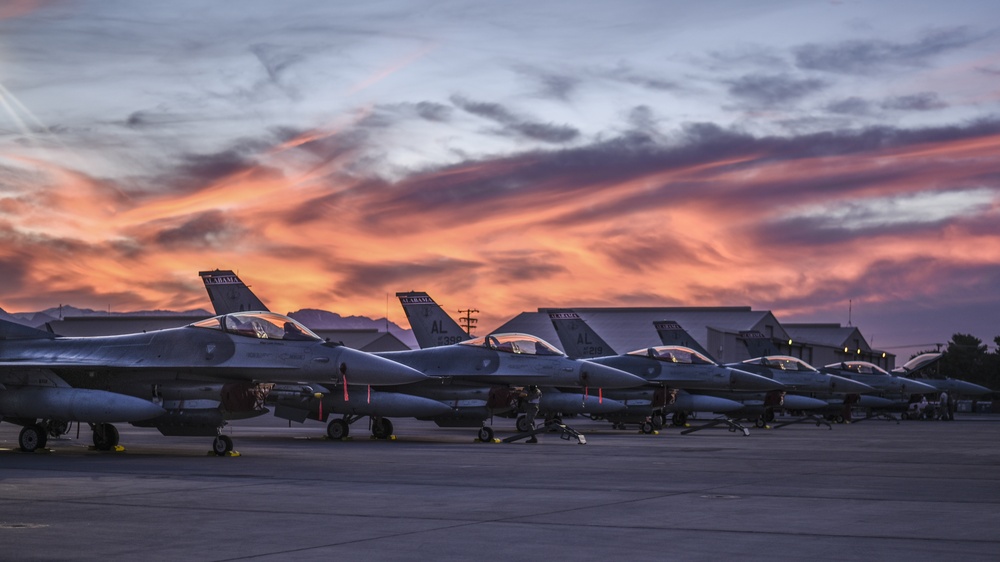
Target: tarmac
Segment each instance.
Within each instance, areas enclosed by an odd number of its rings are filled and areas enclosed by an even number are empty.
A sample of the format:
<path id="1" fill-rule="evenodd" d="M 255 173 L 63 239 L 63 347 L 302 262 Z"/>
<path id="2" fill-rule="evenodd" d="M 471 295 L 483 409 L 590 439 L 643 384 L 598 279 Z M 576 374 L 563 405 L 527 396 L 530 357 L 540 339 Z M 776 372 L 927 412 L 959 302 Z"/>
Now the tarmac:
<path id="1" fill-rule="evenodd" d="M 354 425 L 349 441 L 327 441 L 322 423 L 291 424 L 268 416 L 227 426 L 241 457 L 210 456 L 211 437 L 162 437 L 154 430 L 119 425 L 124 453 L 89 450 L 90 431 L 50 440 L 46 451 L 23 453 L 16 450 L 19 427 L 0 422 L 0 560 L 471 560 L 738 560 L 999 560 L 1000 550 L 1000 415 L 958 415 L 957 421 L 867 421 L 828 428 L 802 424 L 776 429 L 750 429 L 750 436 L 717 428 L 682 436 L 675 427 L 651 436 L 586 419 L 566 420 L 586 435 L 586 445 L 548 433 L 536 444 L 475 442 L 475 429 L 440 428 L 417 420 L 395 420 L 395 440 L 370 440 L 365 420 Z M 494 421 L 498 439 L 514 434 L 512 419 Z"/>

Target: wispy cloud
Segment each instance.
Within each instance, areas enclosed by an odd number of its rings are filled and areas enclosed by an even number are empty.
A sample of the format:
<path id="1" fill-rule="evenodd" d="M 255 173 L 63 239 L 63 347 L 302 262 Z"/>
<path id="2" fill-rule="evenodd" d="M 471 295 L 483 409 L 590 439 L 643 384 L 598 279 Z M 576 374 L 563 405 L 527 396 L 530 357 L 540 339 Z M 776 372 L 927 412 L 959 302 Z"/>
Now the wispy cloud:
<path id="1" fill-rule="evenodd" d="M 103 309 L 196 308 L 208 302 L 195 272 L 212 267 L 235 268 L 277 309 L 324 308 L 347 314 L 383 315 L 386 292 L 427 290 L 452 306 L 481 308 L 481 327 L 495 326 L 521 310 L 550 305 L 752 304 L 800 319 L 822 319 L 851 300 L 901 316 L 902 303 L 952 310 L 991 309 L 1000 258 L 1000 125 L 995 114 L 996 35 L 975 18 L 944 7 L 882 25 L 872 5 L 731 5 L 726 18 L 709 9 L 685 11 L 664 33 L 661 2 L 627 7 L 541 5 L 514 11 L 499 4 L 433 6 L 414 27 L 412 7 L 398 2 L 346 6 L 245 4 L 237 14 L 226 5 L 143 6 L 123 18 L 116 4 L 26 3 L 0 8 L 0 42 L 5 62 L 0 120 L 0 307 L 17 311 L 67 304 Z"/>
<path id="2" fill-rule="evenodd" d="M 852 40 L 829 44 L 814 43 L 803 45 L 795 49 L 795 64 L 802 69 L 865 75 L 876 73 L 889 67 L 900 66 L 919 66 L 927 64 L 931 58 L 965 47 L 979 40 L 978 36 L 965 27 L 939 29 L 926 33 L 918 39 L 907 42 L 896 42 L 876 39 L 862 40 Z"/>

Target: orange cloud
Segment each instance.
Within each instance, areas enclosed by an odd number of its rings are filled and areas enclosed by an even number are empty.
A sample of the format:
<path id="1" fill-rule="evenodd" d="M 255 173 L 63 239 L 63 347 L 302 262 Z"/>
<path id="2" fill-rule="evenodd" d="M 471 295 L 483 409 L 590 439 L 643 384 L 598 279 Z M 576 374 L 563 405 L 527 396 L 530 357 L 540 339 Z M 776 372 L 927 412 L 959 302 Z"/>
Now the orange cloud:
<path id="1" fill-rule="evenodd" d="M 0 5 L 0 20 L 13 19 L 25 16 L 40 10 L 48 6 L 56 3 L 55 0 L 8 0 Z"/>
<path id="2" fill-rule="evenodd" d="M 33 233 L 13 240 L 0 258 L 24 268 L 20 284 L 6 287 L 3 308 L 38 309 L 62 303 L 116 310 L 209 307 L 196 271 L 215 267 L 237 269 L 272 308 L 284 312 L 309 307 L 380 318 L 385 312 L 385 296 L 400 290 L 426 290 L 449 308 L 479 308 L 482 329 L 498 325 L 522 310 L 551 305 L 756 305 L 788 314 L 807 314 L 866 292 L 868 302 L 925 295 L 944 286 L 940 268 L 1000 265 L 999 203 L 928 225 L 920 215 L 897 224 L 852 227 L 818 216 L 798 214 L 806 207 L 858 205 L 928 192 L 998 186 L 1000 133 L 917 142 L 867 150 L 862 148 L 788 157 L 750 138 L 745 149 L 714 156 L 711 149 L 685 160 L 663 149 L 627 166 L 586 172 L 563 163 L 573 155 L 538 153 L 479 161 L 408 176 L 394 183 L 349 175 L 344 169 L 353 152 L 331 159 L 307 151 L 309 144 L 333 133 L 313 131 L 264 151 L 237 171 L 183 191 L 125 198 L 113 185 L 46 163 L 32 162 L 47 183 L 37 192 L 24 182 L 17 197 L 0 200 L 0 209 L 12 232 Z M 905 273 L 889 284 L 872 284 L 870 272 L 896 268 Z M 390 302 L 390 319 L 406 324 L 396 302 Z M 923 269 L 907 265 L 919 261 L 936 264 Z"/>

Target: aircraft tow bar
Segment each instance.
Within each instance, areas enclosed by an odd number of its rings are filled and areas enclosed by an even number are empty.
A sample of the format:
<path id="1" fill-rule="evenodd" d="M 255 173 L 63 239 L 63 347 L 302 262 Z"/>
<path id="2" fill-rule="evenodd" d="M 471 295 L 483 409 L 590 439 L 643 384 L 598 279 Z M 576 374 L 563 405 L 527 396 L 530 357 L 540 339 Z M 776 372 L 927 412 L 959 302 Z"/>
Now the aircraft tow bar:
<path id="1" fill-rule="evenodd" d="M 832 430 L 832 425 L 827 421 L 813 414 L 810 414 L 802 417 L 795 418 L 789 421 L 778 423 L 772 426 L 773 429 L 777 429 L 783 427 L 794 424 L 803 423 L 814 423 L 818 428 L 822 425 L 826 425 L 828 429 Z"/>
<path id="2" fill-rule="evenodd" d="M 582 445 L 586 444 L 586 437 L 578 431 L 567 425 L 554 419 L 545 421 L 544 424 L 538 426 L 528 431 L 517 433 L 502 440 L 505 443 L 510 443 L 534 437 L 539 434 L 553 432 L 560 432 L 560 438 L 567 441 L 572 438 L 578 439 L 578 444 Z"/>
<path id="3" fill-rule="evenodd" d="M 730 432 L 740 432 L 744 436 L 749 436 L 750 432 L 747 428 L 727 417 L 722 417 L 708 421 L 707 423 L 681 431 L 680 434 L 685 435 L 698 431 L 724 424 L 727 426 Z"/>

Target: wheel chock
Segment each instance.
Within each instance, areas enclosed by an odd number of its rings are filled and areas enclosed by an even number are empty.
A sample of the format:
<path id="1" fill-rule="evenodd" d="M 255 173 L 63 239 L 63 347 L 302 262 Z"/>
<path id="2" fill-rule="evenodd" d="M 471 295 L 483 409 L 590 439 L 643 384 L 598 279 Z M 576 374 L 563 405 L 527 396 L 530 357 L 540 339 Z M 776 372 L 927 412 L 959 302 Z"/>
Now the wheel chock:
<path id="1" fill-rule="evenodd" d="M 91 451 L 95 451 L 103 453 L 124 453 L 126 450 L 124 446 L 120 445 L 115 445 L 112 449 L 106 450 L 102 450 L 97 448 L 96 446 L 91 445 L 86 448 Z"/>
<path id="2" fill-rule="evenodd" d="M 209 451 L 206 456 L 210 456 L 219 457 L 219 456 L 226 457 L 239 457 L 243 455 L 237 451 L 233 450 L 218 456 L 214 451 Z"/>

